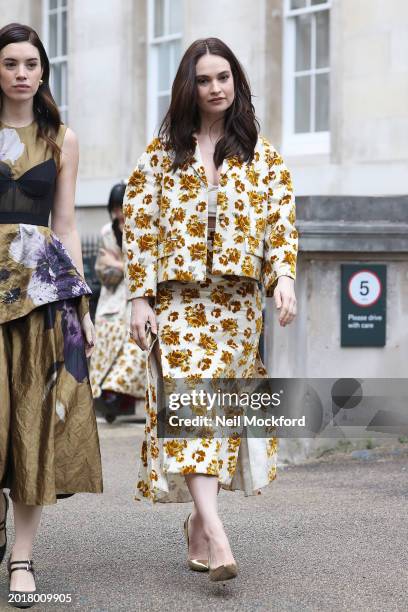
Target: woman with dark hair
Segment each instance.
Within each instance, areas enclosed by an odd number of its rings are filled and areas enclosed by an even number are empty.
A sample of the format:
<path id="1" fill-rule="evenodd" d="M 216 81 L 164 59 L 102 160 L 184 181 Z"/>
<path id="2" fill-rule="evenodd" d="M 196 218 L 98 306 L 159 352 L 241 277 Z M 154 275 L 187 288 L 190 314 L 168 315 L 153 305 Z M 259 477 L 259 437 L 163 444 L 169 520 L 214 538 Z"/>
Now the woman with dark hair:
<path id="1" fill-rule="evenodd" d="M 75 224 L 74 199 L 78 162 L 78 144 L 75 134 L 61 123 L 59 112 L 49 89 L 49 61 L 37 33 L 30 27 L 13 23 L 0 29 L 0 448 L 0 562 L 5 554 L 8 499 L 3 489 L 9 489 L 14 511 L 15 539 L 9 560 L 10 592 L 19 594 L 20 606 L 29 607 L 34 601 L 35 585 L 32 558 L 33 541 L 40 521 L 42 507 L 79 492 L 103 492 L 99 444 L 87 364 L 94 345 L 94 331 L 88 310 L 89 288 L 84 280 L 80 241 Z M 47 225 L 51 213 L 51 229 Z"/>
<path id="2" fill-rule="evenodd" d="M 138 344 L 148 352 L 147 422 L 136 497 L 160 501 L 194 501 L 193 510 L 185 522 L 189 567 L 199 571 L 209 570 L 210 580 L 223 580 L 237 576 L 237 567 L 217 509 L 217 494 L 220 487 L 231 490 L 242 489 L 248 494 L 254 494 L 276 478 L 277 436 L 247 437 L 245 428 L 239 426 L 227 436 L 217 437 L 215 427 L 196 427 L 186 436 L 173 437 L 160 434 L 162 385 L 171 390 L 175 388 L 175 379 L 184 379 L 187 388 L 194 388 L 203 379 L 266 377 L 267 373 L 260 359 L 258 347 L 262 324 L 262 286 L 266 296 L 274 296 L 281 326 L 289 325 L 296 313 L 294 283 L 298 236 L 295 226 L 295 208 L 291 177 L 279 154 L 265 138 L 259 136 L 249 86 L 242 68 L 232 51 L 218 38 L 195 41 L 184 54 L 173 84 L 170 107 L 157 137 L 147 147 L 129 180 L 124 202 L 124 247 L 129 298 L 132 302 L 131 334 Z"/>
<path id="3" fill-rule="evenodd" d="M 109 403 L 115 400 L 117 394 L 123 395 L 121 404 L 128 402 L 134 398 L 143 399 L 145 394 L 145 377 L 146 362 L 144 353 L 130 337 L 128 331 L 129 327 L 131 306 L 126 297 L 126 289 L 124 279 L 124 267 L 122 251 L 122 236 L 124 221 L 122 206 L 126 185 L 123 181 L 113 186 L 109 195 L 108 209 L 111 219 L 101 230 L 101 244 L 95 265 L 95 269 L 102 286 L 95 317 L 96 342 L 90 365 L 90 379 L 94 398 L 103 397 Z"/>

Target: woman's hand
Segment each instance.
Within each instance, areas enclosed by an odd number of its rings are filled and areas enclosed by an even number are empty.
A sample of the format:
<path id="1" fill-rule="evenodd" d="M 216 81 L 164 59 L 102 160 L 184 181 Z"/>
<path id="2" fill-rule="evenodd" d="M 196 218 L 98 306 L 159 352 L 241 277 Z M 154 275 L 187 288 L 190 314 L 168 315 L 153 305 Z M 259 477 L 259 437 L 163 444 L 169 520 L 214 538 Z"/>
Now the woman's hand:
<path id="1" fill-rule="evenodd" d="M 81 325 L 82 330 L 85 341 L 85 352 L 87 358 L 91 357 L 93 352 L 96 338 L 95 333 L 95 329 L 88 311 L 84 316 L 82 320 Z"/>
<path id="2" fill-rule="evenodd" d="M 121 260 L 111 251 L 104 248 L 100 248 L 99 253 L 98 262 L 103 266 L 114 268 L 118 268 L 123 270 L 123 264 Z"/>
<path id="3" fill-rule="evenodd" d="M 292 322 L 297 313 L 296 300 L 294 288 L 294 281 L 291 277 L 285 276 L 280 276 L 278 279 L 277 285 L 274 292 L 275 303 L 278 310 L 280 310 L 279 321 L 280 325 L 284 327 Z"/>
<path id="4" fill-rule="evenodd" d="M 142 350 L 148 350 L 149 347 L 146 336 L 146 323 L 150 323 L 152 333 L 157 334 L 157 327 L 156 316 L 148 301 L 148 298 L 141 297 L 132 299 L 130 327 L 130 334 L 132 338 Z"/>

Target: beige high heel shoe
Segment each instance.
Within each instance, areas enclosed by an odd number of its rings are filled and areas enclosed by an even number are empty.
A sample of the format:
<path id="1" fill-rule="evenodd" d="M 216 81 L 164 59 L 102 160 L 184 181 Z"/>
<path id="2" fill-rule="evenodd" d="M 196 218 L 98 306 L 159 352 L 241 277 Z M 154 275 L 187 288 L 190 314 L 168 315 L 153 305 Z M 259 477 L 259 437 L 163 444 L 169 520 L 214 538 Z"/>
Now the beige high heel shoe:
<path id="1" fill-rule="evenodd" d="M 209 570 L 208 560 L 196 559 L 192 560 L 187 557 L 188 564 L 190 568 L 194 571 L 204 572 Z M 190 513 L 184 522 L 184 532 L 187 544 L 187 556 L 189 549 L 189 542 L 188 527 L 189 519 L 192 513 Z"/>
<path id="2" fill-rule="evenodd" d="M 224 581 L 235 578 L 238 573 L 238 569 L 236 563 L 231 563 L 233 564 L 222 565 L 215 568 L 209 568 L 209 579 L 212 581 Z"/>
<path id="3" fill-rule="evenodd" d="M 209 559 L 209 579 L 212 581 L 224 581 L 229 580 L 235 578 L 238 574 L 238 568 L 236 563 L 225 564 L 218 566 L 214 568 L 211 567 L 211 556 Z"/>

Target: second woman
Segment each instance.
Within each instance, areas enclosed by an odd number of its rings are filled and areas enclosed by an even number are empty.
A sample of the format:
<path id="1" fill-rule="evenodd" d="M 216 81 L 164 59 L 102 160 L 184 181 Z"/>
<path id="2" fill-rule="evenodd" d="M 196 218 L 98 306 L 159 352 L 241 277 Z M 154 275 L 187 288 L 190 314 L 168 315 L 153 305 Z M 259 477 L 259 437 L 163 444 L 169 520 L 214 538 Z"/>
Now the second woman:
<path id="1" fill-rule="evenodd" d="M 126 183 L 117 183 L 111 190 L 107 209 L 112 220 L 101 229 L 101 245 L 95 264 L 95 270 L 102 285 L 95 316 L 96 342 L 90 365 L 90 379 L 94 398 L 102 398 L 101 405 L 106 405 L 108 410 L 109 405 L 127 405 L 130 400 L 143 400 L 145 393 L 145 355 L 128 334 L 131 307 L 126 298 L 126 292 L 124 278 L 124 267 L 122 251 L 122 237 L 124 221 L 122 207 Z M 114 413 L 106 412 L 106 417 L 109 421 L 114 418 Z"/>
<path id="2" fill-rule="evenodd" d="M 158 399 L 162 383 L 182 378 L 191 388 L 202 379 L 262 377 L 266 371 L 259 357 L 258 347 L 262 324 L 262 285 L 267 296 L 274 295 L 281 325 L 289 324 L 296 313 L 294 285 L 297 244 L 294 201 L 291 178 L 280 156 L 267 140 L 259 136 L 248 82 L 236 57 L 223 42 L 214 37 L 194 42 L 183 56 L 174 81 L 170 107 L 156 139 L 146 148 L 129 180 L 124 202 L 125 225 L 124 242 L 128 296 L 132 303 L 131 333 L 140 347 L 148 351 L 147 421 L 136 497 L 159 501 L 194 501 L 193 510 L 185 522 L 189 565 L 193 570 L 208 571 L 211 580 L 223 580 L 237 576 L 237 567 L 217 507 L 218 489 L 242 489 L 250 495 L 276 479 L 277 437 L 249 438 L 242 429 L 224 437 L 205 436 L 198 432 L 196 437 L 162 438 L 158 431 Z M 151 343 L 145 333 L 149 327 L 154 336 Z"/>

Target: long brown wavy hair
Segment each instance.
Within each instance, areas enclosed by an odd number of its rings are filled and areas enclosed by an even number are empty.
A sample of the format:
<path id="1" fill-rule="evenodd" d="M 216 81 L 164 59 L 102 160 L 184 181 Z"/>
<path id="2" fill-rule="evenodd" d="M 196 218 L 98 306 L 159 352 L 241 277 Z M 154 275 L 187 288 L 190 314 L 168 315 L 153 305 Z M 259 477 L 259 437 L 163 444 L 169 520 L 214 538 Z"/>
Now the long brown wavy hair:
<path id="1" fill-rule="evenodd" d="M 17 23 L 11 23 L 0 29 L 0 50 L 10 43 L 29 42 L 38 49 L 39 53 L 41 66 L 43 71 L 42 79 L 43 81 L 34 97 L 33 104 L 34 117 L 37 124 L 38 136 L 44 140 L 51 150 L 54 157 L 59 165 L 61 151 L 56 141 L 59 128 L 62 123 L 58 107 L 50 91 L 49 84 L 50 67 L 48 57 L 41 41 L 35 30 L 28 26 Z M 0 112 L 2 104 L 2 93 L 0 88 Z"/>
<path id="2" fill-rule="evenodd" d="M 192 134 L 200 128 L 200 114 L 197 102 L 196 64 L 201 57 L 207 53 L 220 56 L 229 62 L 233 78 L 235 95 L 232 105 L 226 110 L 224 118 L 224 133 L 221 139 L 217 142 L 214 153 L 214 162 L 217 168 L 221 165 L 224 159 L 228 157 L 237 156 L 243 161 L 252 161 L 259 131 L 259 124 L 256 118 L 249 84 L 241 64 L 228 46 L 218 38 L 211 37 L 194 41 L 183 55 L 173 83 L 170 106 L 163 120 L 159 130 L 159 138 L 176 153 L 172 166 L 173 171 L 182 166 L 192 158 L 195 148 L 195 142 Z"/>

